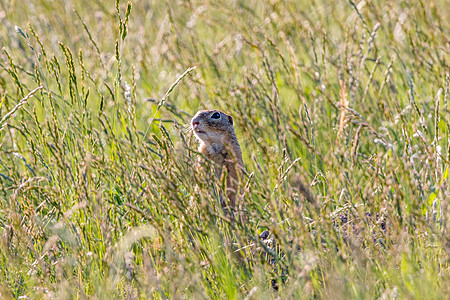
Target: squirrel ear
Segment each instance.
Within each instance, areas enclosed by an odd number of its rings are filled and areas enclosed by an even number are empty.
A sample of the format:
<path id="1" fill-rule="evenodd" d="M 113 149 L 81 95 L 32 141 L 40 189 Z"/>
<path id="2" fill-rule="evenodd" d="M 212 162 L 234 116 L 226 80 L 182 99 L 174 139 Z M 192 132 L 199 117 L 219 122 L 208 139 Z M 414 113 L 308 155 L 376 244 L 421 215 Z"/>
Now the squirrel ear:
<path id="1" fill-rule="evenodd" d="M 233 124 L 233 118 L 230 116 L 228 116 L 228 119 L 231 124 Z"/>

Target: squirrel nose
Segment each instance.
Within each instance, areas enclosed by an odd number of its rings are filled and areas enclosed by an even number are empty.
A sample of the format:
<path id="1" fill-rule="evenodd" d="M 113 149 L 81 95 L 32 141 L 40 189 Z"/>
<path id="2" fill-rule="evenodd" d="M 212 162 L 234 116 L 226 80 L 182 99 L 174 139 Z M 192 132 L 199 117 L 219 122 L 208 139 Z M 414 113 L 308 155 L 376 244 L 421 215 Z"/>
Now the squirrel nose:
<path id="1" fill-rule="evenodd" d="M 197 121 L 192 121 L 192 126 L 194 127 L 199 125 L 199 122 Z"/>

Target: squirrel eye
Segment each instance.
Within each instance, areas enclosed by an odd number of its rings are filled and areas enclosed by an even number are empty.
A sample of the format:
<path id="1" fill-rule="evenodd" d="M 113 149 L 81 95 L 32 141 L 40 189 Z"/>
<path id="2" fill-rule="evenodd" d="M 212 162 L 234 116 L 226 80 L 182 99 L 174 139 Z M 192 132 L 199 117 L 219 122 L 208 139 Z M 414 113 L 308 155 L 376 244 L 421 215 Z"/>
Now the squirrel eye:
<path id="1" fill-rule="evenodd" d="M 220 114 L 217 112 L 216 112 L 210 117 L 213 119 L 219 119 L 220 118 Z"/>

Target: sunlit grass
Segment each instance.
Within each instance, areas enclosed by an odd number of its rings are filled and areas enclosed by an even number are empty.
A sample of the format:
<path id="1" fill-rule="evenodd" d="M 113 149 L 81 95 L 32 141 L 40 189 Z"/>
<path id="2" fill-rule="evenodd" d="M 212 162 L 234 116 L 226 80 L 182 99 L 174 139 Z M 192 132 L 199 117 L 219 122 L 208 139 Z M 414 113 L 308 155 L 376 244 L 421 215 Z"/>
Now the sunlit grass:
<path id="1" fill-rule="evenodd" d="M 360 1 L 139 1 L 127 3 L 100 1 L 7 1 L 0 2 L 0 165 L 0 297 L 57 298 L 244 298 L 251 299 L 282 298 L 384 298 L 446 298 L 450 291 L 450 245 L 448 165 L 449 159 L 449 73 L 447 1 Z M 222 213 L 218 195 L 222 186 L 208 163 L 202 170 L 193 167 L 197 160 L 196 142 L 185 126 L 198 109 L 220 108 L 233 116 L 247 172 L 240 185 L 246 223 L 232 222 Z M 270 231 L 270 243 L 258 237 L 265 230 Z"/>

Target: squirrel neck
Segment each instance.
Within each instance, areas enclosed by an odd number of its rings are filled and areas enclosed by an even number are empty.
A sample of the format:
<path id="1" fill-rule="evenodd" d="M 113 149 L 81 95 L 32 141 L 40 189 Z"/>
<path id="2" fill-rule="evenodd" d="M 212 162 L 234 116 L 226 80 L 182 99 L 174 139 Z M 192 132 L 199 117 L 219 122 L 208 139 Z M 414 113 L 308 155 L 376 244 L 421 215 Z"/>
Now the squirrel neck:
<path id="1" fill-rule="evenodd" d="M 209 143 L 207 144 L 202 141 L 199 148 L 199 152 L 203 153 L 206 157 L 212 160 L 217 164 L 222 165 L 231 163 L 236 162 L 238 165 L 243 166 L 243 162 L 241 149 L 238 141 L 236 136 L 234 132 L 228 132 L 221 141 L 218 141 L 214 143 Z"/>

